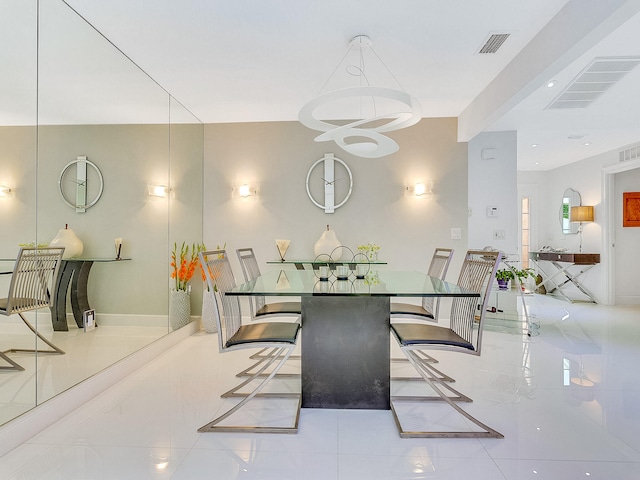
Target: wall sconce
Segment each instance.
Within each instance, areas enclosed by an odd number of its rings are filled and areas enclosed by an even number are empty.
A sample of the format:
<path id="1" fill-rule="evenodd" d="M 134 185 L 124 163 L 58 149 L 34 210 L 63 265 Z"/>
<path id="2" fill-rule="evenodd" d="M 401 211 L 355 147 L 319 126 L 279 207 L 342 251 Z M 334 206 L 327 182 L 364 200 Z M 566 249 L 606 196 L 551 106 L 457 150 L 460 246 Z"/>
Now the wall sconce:
<path id="1" fill-rule="evenodd" d="M 433 184 L 430 180 L 425 182 L 417 182 L 414 184 L 406 186 L 405 192 L 405 196 L 415 197 L 422 198 L 431 198 L 433 195 Z"/>
<path id="2" fill-rule="evenodd" d="M 239 198 L 257 197 L 257 189 L 256 187 L 246 183 L 240 184 L 233 187 L 232 194 L 232 198 L 238 199 Z"/>
<path id="3" fill-rule="evenodd" d="M 171 190 L 169 187 L 163 185 L 159 185 L 149 184 L 147 186 L 149 196 L 158 197 L 164 198 L 168 196 L 168 195 Z"/>
<path id="4" fill-rule="evenodd" d="M 11 188 L 8 187 L 3 185 L 0 185 L 0 198 L 4 198 L 8 197 L 11 191 Z"/>
<path id="5" fill-rule="evenodd" d="M 575 223 L 579 223 L 578 234 L 579 232 L 579 253 L 582 253 L 582 239 L 583 223 L 590 222 L 594 221 L 594 206 L 572 206 L 570 212 L 570 222 Z"/>

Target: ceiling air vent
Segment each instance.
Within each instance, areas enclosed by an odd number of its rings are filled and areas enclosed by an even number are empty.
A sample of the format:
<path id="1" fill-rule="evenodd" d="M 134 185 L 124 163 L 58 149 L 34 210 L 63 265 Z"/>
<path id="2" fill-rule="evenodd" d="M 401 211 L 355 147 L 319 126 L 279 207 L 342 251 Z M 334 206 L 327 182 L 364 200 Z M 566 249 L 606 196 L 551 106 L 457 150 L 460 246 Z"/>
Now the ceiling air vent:
<path id="1" fill-rule="evenodd" d="M 586 108 L 640 63 L 640 57 L 600 57 L 595 59 L 581 72 L 571 82 L 545 109 L 561 109 Z"/>
<path id="2" fill-rule="evenodd" d="M 640 158 L 640 145 L 639 145 L 619 152 L 619 162 L 628 161 L 636 158 Z"/>
<path id="3" fill-rule="evenodd" d="M 509 33 L 493 33 L 486 39 L 483 45 L 478 52 L 480 54 L 489 54 L 496 53 L 510 35 Z"/>

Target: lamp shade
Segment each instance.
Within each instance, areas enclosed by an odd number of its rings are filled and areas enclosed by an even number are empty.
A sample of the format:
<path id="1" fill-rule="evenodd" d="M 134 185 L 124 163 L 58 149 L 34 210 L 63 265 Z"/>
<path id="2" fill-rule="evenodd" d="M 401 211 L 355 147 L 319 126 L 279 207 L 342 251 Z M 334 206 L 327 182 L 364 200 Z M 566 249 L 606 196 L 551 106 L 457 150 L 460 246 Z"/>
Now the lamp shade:
<path id="1" fill-rule="evenodd" d="M 570 216 L 570 222 L 594 222 L 594 206 L 575 206 L 571 207 Z"/>

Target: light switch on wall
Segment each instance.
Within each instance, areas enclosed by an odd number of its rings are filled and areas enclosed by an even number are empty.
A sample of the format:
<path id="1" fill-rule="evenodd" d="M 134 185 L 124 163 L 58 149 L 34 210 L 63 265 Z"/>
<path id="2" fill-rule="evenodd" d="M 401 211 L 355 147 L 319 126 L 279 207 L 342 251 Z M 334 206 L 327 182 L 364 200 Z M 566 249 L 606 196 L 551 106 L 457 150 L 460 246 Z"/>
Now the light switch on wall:
<path id="1" fill-rule="evenodd" d="M 462 232 L 461 228 L 451 228 L 451 239 L 454 240 L 458 240 L 462 239 Z"/>
<path id="2" fill-rule="evenodd" d="M 486 209 L 486 216 L 489 217 L 498 217 L 499 215 L 499 208 L 496 206 L 487 206 Z"/>

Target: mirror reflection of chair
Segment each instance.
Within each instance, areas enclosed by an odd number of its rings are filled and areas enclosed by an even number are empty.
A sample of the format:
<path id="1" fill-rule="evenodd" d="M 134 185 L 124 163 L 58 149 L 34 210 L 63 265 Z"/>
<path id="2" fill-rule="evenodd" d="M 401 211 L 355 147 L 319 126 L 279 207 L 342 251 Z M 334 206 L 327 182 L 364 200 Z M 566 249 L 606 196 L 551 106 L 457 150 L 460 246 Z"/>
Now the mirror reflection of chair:
<path id="1" fill-rule="evenodd" d="M 417 305 L 409 303 L 395 302 L 391 302 L 391 318 L 407 318 L 427 320 L 438 322 L 440 297 L 422 297 L 422 305 Z M 441 248 L 436 248 L 432 258 L 427 272 L 429 276 L 444 280 L 446 276 L 454 251 L 453 249 Z"/>
<path id="2" fill-rule="evenodd" d="M 5 354 L 10 353 L 33 353 L 64 354 L 65 352 L 51 342 L 35 329 L 22 313 L 51 306 L 52 300 L 55 296 L 54 287 L 64 248 L 51 248 L 20 248 L 10 282 L 7 298 L 0 299 L 0 314 L 8 317 L 17 313 L 27 327 L 43 342 L 51 348 L 46 350 L 39 349 L 36 344 L 36 349 L 13 348 L 0 352 L 0 357 L 11 366 L 0 366 L 0 370 L 14 370 L 21 371 L 25 369 Z"/>
<path id="3" fill-rule="evenodd" d="M 214 250 L 199 253 L 209 290 L 203 293 L 214 296 L 214 316 L 217 324 L 219 353 L 224 353 L 240 349 L 257 348 L 268 348 L 268 354 L 262 362 L 258 371 L 235 387 L 221 395 L 221 398 L 243 398 L 240 402 L 198 430 L 200 432 L 223 431 L 230 432 L 297 433 L 301 402 L 301 393 L 283 392 L 260 393 L 287 361 L 295 349 L 300 327 L 299 322 L 259 322 L 243 325 L 239 298 L 235 296 L 226 296 L 226 292 L 235 287 L 235 282 L 229 261 L 225 250 Z M 238 426 L 220 425 L 221 422 L 242 408 L 254 397 L 281 398 L 297 398 L 297 409 L 293 426 Z M 239 391 L 254 382 L 258 384 L 249 393 L 243 393 Z"/>
<path id="4" fill-rule="evenodd" d="M 452 388 L 450 384 L 433 373 L 431 365 L 417 353 L 423 350 L 432 349 L 462 353 L 479 356 L 481 351 L 485 312 L 495 273 L 501 260 L 501 252 L 468 251 L 458 276 L 458 285 L 466 289 L 479 293 L 480 297 L 461 297 L 452 299 L 449 326 L 442 326 L 423 322 L 417 323 L 392 323 L 391 328 L 392 335 L 411 364 L 437 396 L 391 396 L 391 406 L 401 437 L 430 437 L 477 438 L 482 437 L 503 438 L 502 434 L 482 423 L 460 407 L 456 402 L 472 402 L 470 398 Z M 403 429 L 395 404 L 402 402 L 423 403 L 421 402 L 445 401 L 461 415 L 481 429 L 465 431 L 411 431 Z"/>
<path id="5" fill-rule="evenodd" d="M 266 303 L 264 296 L 252 296 L 249 298 L 251 317 L 253 319 L 264 318 L 272 316 L 301 316 L 301 302 L 282 302 Z M 258 263 L 252 248 L 241 248 L 236 250 L 242 269 L 245 282 L 249 282 L 258 278 L 261 274 Z"/>

